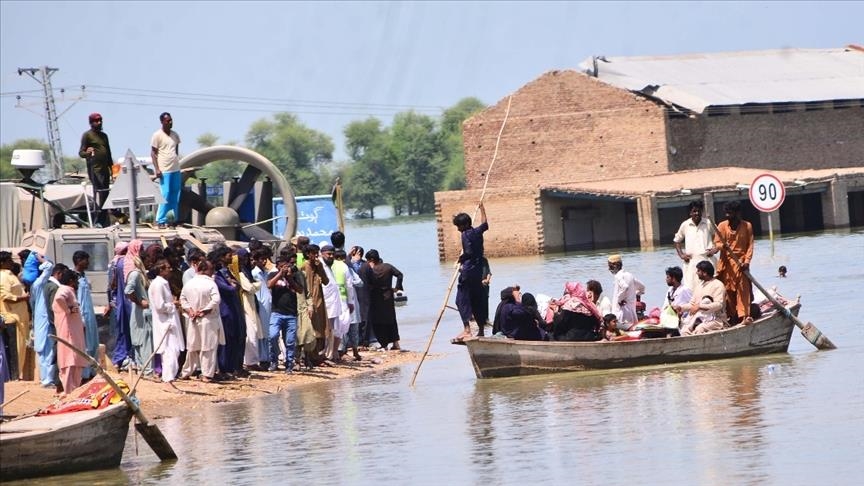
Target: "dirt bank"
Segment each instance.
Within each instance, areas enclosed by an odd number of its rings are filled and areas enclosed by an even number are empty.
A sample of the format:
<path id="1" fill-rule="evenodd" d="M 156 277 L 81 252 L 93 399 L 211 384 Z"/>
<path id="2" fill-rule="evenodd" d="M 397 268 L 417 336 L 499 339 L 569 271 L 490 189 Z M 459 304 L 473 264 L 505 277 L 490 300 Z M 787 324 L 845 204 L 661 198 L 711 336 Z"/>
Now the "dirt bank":
<path id="1" fill-rule="evenodd" d="M 353 361 L 348 354 L 345 360 L 330 367 L 318 367 L 310 371 L 296 372 L 288 376 L 283 372 L 252 371 L 250 377 L 212 383 L 206 383 L 196 380 L 177 380 L 175 390 L 163 383 L 142 379 L 138 385 L 136 393 L 141 402 L 143 411 L 150 419 L 180 415 L 213 403 L 231 402 L 262 395 L 273 394 L 302 385 L 352 377 L 364 373 L 374 372 L 408 363 L 419 362 L 422 352 L 367 351 L 361 352 L 362 361 Z M 26 392 L 3 408 L 3 415 L 18 415 L 34 411 L 51 403 L 56 399 L 54 390 L 42 388 L 38 382 L 13 381 L 5 384 L 5 398 L 8 402 L 22 392 Z M 113 379 L 122 379 L 131 385 L 135 380 L 126 373 L 111 372 Z M 426 359 L 433 359 L 432 354 Z"/>

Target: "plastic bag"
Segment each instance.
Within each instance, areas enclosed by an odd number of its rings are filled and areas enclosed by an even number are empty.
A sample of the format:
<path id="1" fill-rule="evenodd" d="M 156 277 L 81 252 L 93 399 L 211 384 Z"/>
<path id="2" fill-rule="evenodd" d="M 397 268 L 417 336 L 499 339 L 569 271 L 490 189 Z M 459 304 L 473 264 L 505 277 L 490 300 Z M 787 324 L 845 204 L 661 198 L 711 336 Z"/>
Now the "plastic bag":
<path id="1" fill-rule="evenodd" d="M 678 329 L 680 324 L 680 317 L 671 305 L 666 305 L 661 312 L 660 317 L 660 326 L 665 328 L 674 329 Z"/>

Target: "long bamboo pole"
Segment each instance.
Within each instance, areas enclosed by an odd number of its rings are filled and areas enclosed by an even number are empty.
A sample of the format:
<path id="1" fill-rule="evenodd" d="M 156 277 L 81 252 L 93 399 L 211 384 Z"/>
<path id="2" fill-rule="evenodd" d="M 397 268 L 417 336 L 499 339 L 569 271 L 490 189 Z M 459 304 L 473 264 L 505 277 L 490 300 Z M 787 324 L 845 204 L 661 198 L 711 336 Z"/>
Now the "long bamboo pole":
<path id="1" fill-rule="evenodd" d="M 459 274 L 460 265 L 457 259 L 454 273 L 450 280 L 445 296 L 444 301 L 441 308 L 420 361 L 413 374 L 410 386 L 414 387 L 420 369 L 430 349 L 445 310 L 448 306 L 449 299 L 452 292 L 453 286 Z M 497 137 L 492 159 L 487 172 L 480 198 L 471 220 L 475 219 L 480 206 L 483 202 L 486 192 L 489 179 L 497 157 L 501 138 L 509 116 L 512 102 L 512 94 L 508 98 L 508 102 L 504 118 Z M 478 323 L 479 326 L 484 326 L 486 323 Z"/>

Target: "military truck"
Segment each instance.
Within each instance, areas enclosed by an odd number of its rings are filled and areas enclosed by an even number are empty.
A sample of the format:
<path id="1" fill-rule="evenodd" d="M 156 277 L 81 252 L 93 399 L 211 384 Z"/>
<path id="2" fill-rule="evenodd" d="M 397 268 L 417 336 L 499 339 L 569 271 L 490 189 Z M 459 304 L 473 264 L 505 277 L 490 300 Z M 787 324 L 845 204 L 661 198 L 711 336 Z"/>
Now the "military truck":
<path id="1" fill-rule="evenodd" d="M 116 225 L 109 228 L 75 228 L 41 229 L 23 234 L 20 247 L 12 250 L 14 255 L 22 249 L 27 248 L 46 256 L 52 262 L 65 264 L 72 268 L 72 257 L 75 251 L 82 250 L 90 254 L 90 265 L 87 275 L 92 287 L 94 305 L 97 309 L 97 316 L 108 303 L 108 267 L 114 255 L 114 247 L 122 241 L 131 241 L 131 227 Z M 136 225 L 136 237 L 144 242 L 144 248 L 156 242 L 164 247 L 173 239 L 178 237 L 184 239 L 186 250 L 195 246 L 207 252 L 212 244 L 227 242 L 218 230 L 190 225 L 179 226 L 175 228 L 159 229 L 149 225 Z"/>

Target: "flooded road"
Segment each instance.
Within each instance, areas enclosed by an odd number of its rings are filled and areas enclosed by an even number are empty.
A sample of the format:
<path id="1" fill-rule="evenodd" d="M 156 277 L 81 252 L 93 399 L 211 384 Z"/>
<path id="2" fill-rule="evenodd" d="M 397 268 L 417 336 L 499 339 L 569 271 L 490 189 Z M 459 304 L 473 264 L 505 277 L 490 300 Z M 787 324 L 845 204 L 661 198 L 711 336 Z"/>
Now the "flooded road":
<path id="1" fill-rule="evenodd" d="M 312 385 L 240 403 L 218 404 L 157 422 L 180 456 L 179 462 L 161 466 L 139 438 L 137 457 L 131 433 L 120 470 L 39 480 L 39 484 L 82 482 L 93 484 L 268 484 L 520 484 L 549 481 L 559 484 L 849 484 L 858 482 L 864 406 L 864 313 L 859 292 L 864 282 L 864 231 L 853 231 L 780 238 L 772 259 L 768 240 L 758 240 L 751 273 L 765 286 L 778 285 L 783 296 L 802 296 L 801 320 L 814 322 L 840 349 L 819 353 L 795 330 L 788 354 L 671 366 L 478 381 L 464 349 L 448 342 L 461 328 L 456 311 L 446 311 L 431 352 L 441 355 L 424 363 L 415 389 L 408 388 L 414 365 L 342 381 Z M 440 309 L 454 267 L 438 263 L 434 221 L 393 224 L 349 224 L 348 243 L 380 250 L 382 258 L 404 271 L 409 304 L 397 309 L 404 348 L 422 351 Z M 493 297 L 500 288 L 518 282 L 524 291 L 558 296 L 565 281 L 595 279 L 612 288 L 604 253 L 492 259 Z M 664 268 L 679 263 L 671 246 L 649 252 L 623 251 L 624 266 L 646 284 L 648 309 L 659 305 L 665 292 Z M 776 278 L 778 265 L 789 267 L 789 278 Z"/>

